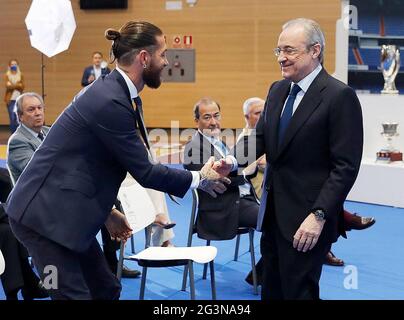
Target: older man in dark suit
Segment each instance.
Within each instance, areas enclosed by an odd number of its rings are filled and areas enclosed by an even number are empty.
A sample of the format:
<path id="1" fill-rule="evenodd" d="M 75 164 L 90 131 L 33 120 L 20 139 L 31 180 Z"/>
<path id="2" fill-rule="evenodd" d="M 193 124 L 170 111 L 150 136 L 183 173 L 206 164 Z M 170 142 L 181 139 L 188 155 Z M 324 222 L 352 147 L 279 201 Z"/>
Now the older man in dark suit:
<path id="1" fill-rule="evenodd" d="M 146 147 L 148 143 L 142 115 L 139 94 L 145 85 L 157 89 L 161 82 L 161 71 L 167 66 L 165 37 L 159 28 L 149 23 L 132 21 L 127 23 L 118 31 L 111 29 L 106 30 L 106 38 L 113 41 L 112 52 L 117 61 L 116 70 L 83 89 L 59 117 L 19 178 L 7 202 L 7 211 L 13 231 L 30 252 L 40 273 L 53 269 L 58 280 L 49 292 L 53 299 L 117 299 L 120 295 L 121 286 L 106 264 L 95 236 L 104 224 L 112 237 L 127 240 L 131 235 L 131 229 L 124 215 L 116 210 L 111 210 L 116 199 L 120 185 L 128 172 L 144 187 L 159 190 L 181 197 L 191 188 L 201 188 L 213 194 L 225 191 L 224 181 L 228 181 L 213 170 L 212 160 L 199 172 L 192 172 L 170 168 L 150 161 Z M 141 136 L 136 132 L 138 127 Z"/>
<path id="2" fill-rule="evenodd" d="M 329 75 L 322 66 L 325 44 L 324 36 L 319 25 L 311 20 L 302 18 L 287 22 L 283 27 L 275 50 L 284 80 L 273 83 L 269 90 L 264 111 L 257 124 L 255 136 L 250 137 L 250 142 L 256 141 L 256 154 L 249 160 L 254 160 L 265 153 L 267 164 L 264 187 L 258 220 L 258 228 L 262 230 L 261 248 L 264 264 L 262 299 L 319 299 L 319 283 L 324 257 L 340 234 L 344 234 L 343 225 L 343 203 L 357 176 L 361 160 L 363 144 L 363 129 L 361 107 L 355 92 L 349 87 Z M 224 174 L 227 168 L 223 165 L 219 171 Z M 240 152 L 239 144 L 236 149 Z M 242 167 L 246 163 L 239 163 Z"/>

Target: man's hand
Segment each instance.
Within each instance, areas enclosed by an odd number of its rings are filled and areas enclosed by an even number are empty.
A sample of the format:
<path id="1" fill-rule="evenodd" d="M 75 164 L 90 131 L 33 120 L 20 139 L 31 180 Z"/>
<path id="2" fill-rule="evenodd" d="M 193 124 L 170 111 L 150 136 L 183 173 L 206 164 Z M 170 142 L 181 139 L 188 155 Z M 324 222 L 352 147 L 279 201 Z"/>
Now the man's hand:
<path id="1" fill-rule="evenodd" d="M 130 226 L 124 214 L 123 214 L 119 211 L 116 209 L 112 209 L 112 210 L 105 223 L 105 225 L 110 235 L 113 240 L 122 241 L 126 242 L 125 241 L 132 236 L 132 231 L 133 231 Z"/>
<path id="2" fill-rule="evenodd" d="M 95 77 L 92 73 L 88 78 L 88 80 L 87 78 L 88 83 L 92 83 L 95 79 Z"/>
<path id="3" fill-rule="evenodd" d="M 219 174 L 222 176 L 228 176 L 231 171 L 233 167 L 233 163 L 231 159 L 227 158 L 223 158 L 225 159 L 220 159 L 220 160 L 215 162 L 213 166 L 213 170 L 214 170 Z"/>
<path id="4" fill-rule="evenodd" d="M 201 178 L 198 188 L 208 193 L 213 197 L 216 198 L 216 193 L 222 194 L 226 189 L 224 183 L 230 184 L 230 179 L 219 174 L 213 169 L 214 161 L 214 157 L 210 157 L 208 161 L 202 168 L 200 172 Z"/>
<path id="5" fill-rule="evenodd" d="M 325 221 L 326 220 L 318 221 L 315 216 L 312 212 L 302 223 L 297 231 L 294 236 L 293 247 L 299 251 L 307 252 L 307 251 L 312 249 L 316 244 L 319 238 L 323 228 Z"/>

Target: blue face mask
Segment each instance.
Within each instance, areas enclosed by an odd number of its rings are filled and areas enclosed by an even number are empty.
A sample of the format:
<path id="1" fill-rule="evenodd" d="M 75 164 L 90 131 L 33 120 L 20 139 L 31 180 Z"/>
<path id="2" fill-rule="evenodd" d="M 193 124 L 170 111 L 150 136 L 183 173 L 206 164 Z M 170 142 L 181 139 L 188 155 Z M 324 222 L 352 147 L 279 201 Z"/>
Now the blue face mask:
<path id="1" fill-rule="evenodd" d="M 17 65 L 12 65 L 11 67 L 10 65 L 10 70 L 13 71 L 17 71 L 18 68 Z"/>

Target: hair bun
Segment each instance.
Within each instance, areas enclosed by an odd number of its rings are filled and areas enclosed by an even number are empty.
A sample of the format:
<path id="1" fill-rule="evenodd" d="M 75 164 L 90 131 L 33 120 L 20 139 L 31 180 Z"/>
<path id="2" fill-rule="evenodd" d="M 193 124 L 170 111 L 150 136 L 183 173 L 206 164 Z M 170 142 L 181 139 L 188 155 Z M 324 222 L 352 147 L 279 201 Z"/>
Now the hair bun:
<path id="1" fill-rule="evenodd" d="M 112 41 L 119 39 L 121 35 L 119 31 L 115 30 L 110 28 L 105 31 L 105 35 L 106 39 L 110 40 L 114 40 Z"/>

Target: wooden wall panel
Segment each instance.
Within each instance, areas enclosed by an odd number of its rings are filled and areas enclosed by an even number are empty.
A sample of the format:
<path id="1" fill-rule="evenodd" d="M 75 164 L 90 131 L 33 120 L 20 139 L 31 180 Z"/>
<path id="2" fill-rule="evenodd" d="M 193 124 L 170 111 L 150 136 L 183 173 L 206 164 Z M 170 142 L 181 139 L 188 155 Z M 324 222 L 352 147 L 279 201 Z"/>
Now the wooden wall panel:
<path id="1" fill-rule="evenodd" d="M 165 0 L 129 0 L 129 8 L 125 10 L 80 10 L 78 0 L 71 0 L 77 24 L 77 28 L 69 50 L 49 59 L 45 58 L 46 119 L 48 123 L 52 123 L 80 89 L 80 82 L 83 68 L 91 63 L 91 53 L 96 50 L 102 51 L 107 58 L 111 43 L 104 38 L 104 31 L 110 27 L 118 28 L 128 20 L 145 20 L 155 23 L 167 34 L 169 48 L 175 35 L 192 35 L 194 48 L 196 49 L 196 83 L 165 83 L 157 90 L 145 89 L 142 93 L 145 109 L 146 124 L 150 127 L 169 127 L 172 120 L 179 121 L 181 127 L 193 127 L 192 106 L 201 96 L 209 96 L 221 103 L 223 114 L 222 127 L 240 127 L 244 125 L 240 107 L 247 97 L 260 96 L 265 98 L 269 85 L 280 77 L 279 67 L 272 52 L 276 44 L 282 24 L 289 19 L 301 16 L 312 18 L 320 23 L 326 35 L 326 67 L 331 74 L 334 70 L 335 48 L 335 23 L 340 14 L 340 0 L 313 1 L 289 0 L 200 0 L 195 7 L 189 8 L 183 0 L 183 11 L 165 11 Z M 26 90 L 41 92 L 41 54 L 30 46 L 24 20 L 31 2 L 27 0 L 0 1 L 0 72 L 5 72 L 8 59 L 15 57 L 19 60 L 26 79 Z M 9 119 L 3 102 L 0 111 L 0 124 L 7 124 Z M 0 86 L 0 96 L 4 95 L 4 86 Z"/>

